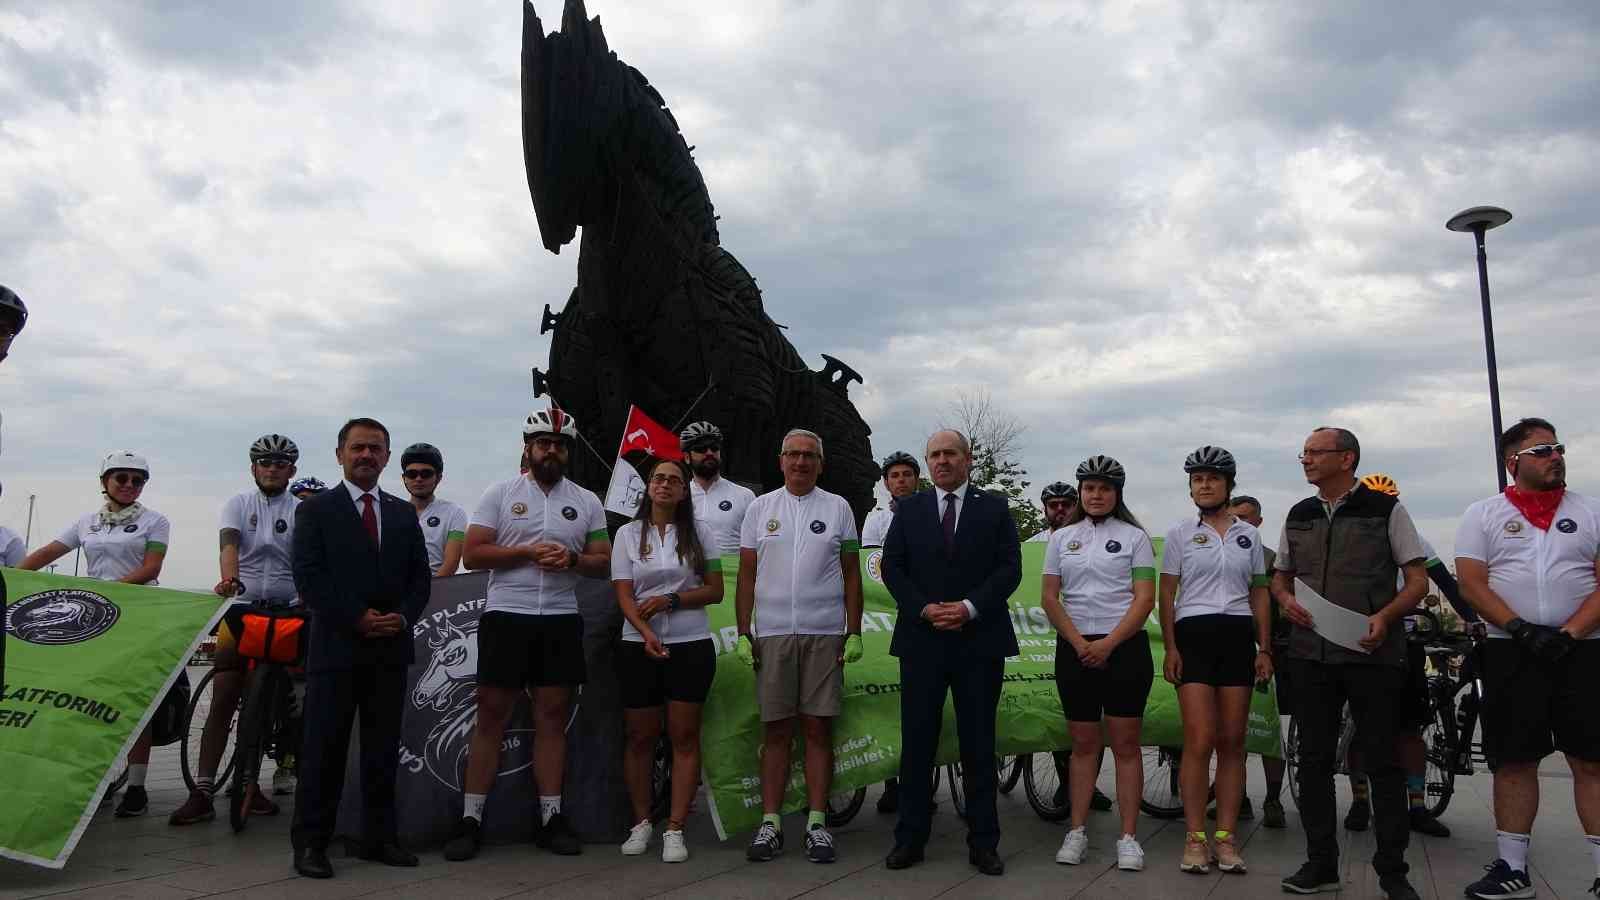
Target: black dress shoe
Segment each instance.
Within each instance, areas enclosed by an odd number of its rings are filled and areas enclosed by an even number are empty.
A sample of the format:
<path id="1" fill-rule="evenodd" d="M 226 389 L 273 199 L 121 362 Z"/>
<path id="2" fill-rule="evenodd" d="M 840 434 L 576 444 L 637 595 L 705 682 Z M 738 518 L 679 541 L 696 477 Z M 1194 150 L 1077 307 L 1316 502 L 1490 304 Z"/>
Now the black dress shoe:
<path id="1" fill-rule="evenodd" d="M 357 854 L 358 858 L 395 867 L 416 867 L 419 863 L 418 857 L 401 847 L 395 843 L 390 842 L 379 844 L 370 844 L 363 846 Z"/>
<path id="2" fill-rule="evenodd" d="M 998 876 L 1004 873 L 1005 865 L 1003 860 L 995 849 L 972 849 L 969 853 L 969 862 L 978 869 L 980 873 L 992 876 Z"/>
<path id="3" fill-rule="evenodd" d="M 324 848 L 296 848 L 294 854 L 294 869 L 301 875 L 308 878 L 327 879 L 333 877 L 334 873 Z"/>
<path id="4" fill-rule="evenodd" d="M 885 860 L 886 867 L 891 870 L 899 870 L 908 868 L 923 861 L 925 857 L 923 848 L 897 844 L 890 852 Z"/>

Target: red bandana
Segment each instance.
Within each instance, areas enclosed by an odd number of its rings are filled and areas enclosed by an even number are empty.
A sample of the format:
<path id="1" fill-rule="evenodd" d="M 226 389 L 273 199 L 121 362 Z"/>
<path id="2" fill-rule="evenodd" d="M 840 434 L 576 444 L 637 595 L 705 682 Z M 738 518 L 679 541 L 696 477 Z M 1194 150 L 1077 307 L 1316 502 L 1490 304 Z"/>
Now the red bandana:
<path id="1" fill-rule="evenodd" d="M 1506 487 L 1505 496 L 1523 515 L 1533 525 L 1542 530 L 1548 530 L 1564 495 L 1565 487 L 1547 491 L 1523 491 L 1514 485 Z"/>

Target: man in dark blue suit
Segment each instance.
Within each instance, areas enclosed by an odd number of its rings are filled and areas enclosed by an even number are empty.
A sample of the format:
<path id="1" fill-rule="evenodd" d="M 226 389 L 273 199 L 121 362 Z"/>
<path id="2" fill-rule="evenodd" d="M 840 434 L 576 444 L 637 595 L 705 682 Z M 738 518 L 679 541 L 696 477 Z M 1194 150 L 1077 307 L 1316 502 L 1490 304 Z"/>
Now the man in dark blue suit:
<path id="1" fill-rule="evenodd" d="M 1019 537 L 1004 497 L 968 485 L 971 457 L 969 441 L 959 432 L 944 429 L 929 437 L 926 460 L 934 488 L 901 501 L 884 543 L 881 574 L 899 609 L 890 652 L 900 660 L 902 736 L 900 813 L 895 832 L 895 846 L 886 859 L 888 869 L 904 869 L 922 860 L 931 828 L 932 770 L 947 691 L 953 697 L 967 800 L 969 861 L 985 875 L 1001 875 L 1005 867 L 998 853 L 997 773 L 994 761 L 996 718 L 1005 658 L 1019 653 L 1006 602 L 1021 580 Z"/>
<path id="2" fill-rule="evenodd" d="M 359 713 L 364 836 L 360 856 L 392 866 L 416 866 L 417 858 L 399 846 L 396 832 L 395 787 L 406 672 L 413 659 L 411 628 L 428 602 L 431 580 L 424 537 L 410 503 L 377 489 L 378 477 L 390 457 L 388 430 L 376 420 L 361 418 L 349 420 L 340 431 L 336 456 L 345 473 L 342 484 L 302 501 L 297 509 L 293 547 L 294 580 L 302 601 L 311 614 L 302 752 L 292 836 L 295 869 L 306 877 L 329 878 L 334 874 L 325 852 L 335 827 L 353 718 Z"/>

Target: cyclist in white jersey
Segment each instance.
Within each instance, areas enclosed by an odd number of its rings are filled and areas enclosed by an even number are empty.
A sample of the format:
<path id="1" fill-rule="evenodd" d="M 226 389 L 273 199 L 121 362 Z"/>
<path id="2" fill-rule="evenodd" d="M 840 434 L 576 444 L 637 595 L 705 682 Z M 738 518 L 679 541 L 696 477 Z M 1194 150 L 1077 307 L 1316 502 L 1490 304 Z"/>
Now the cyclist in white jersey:
<path id="1" fill-rule="evenodd" d="M 757 703 L 763 725 L 762 772 L 763 822 L 746 851 L 749 861 L 768 861 L 784 848 L 779 812 L 789 778 L 789 757 L 798 718 L 804 733 L 809 811 L 805 841 L 808 860 L 828 864 L 836 858 L 832 838 L 826 827 L 826 812 L 833 765 L 832 723 L 841 708 L 844 663 L 860 660 L 862 603 L 859 543 L 853 511 L 843 498 L 815 486 L 824 464 L 823 440 L 814 433 L 796 428 L 785 435 L 779 455 L 785 486 L 758 498 L 749 508 L 742 529 L 736 607 L 739 657 L 756 668 Z"/>
<path id="2" fill-rule="evenodd" d="M 300 502 L 287 488 L 295 473 L 299 453 L 294 441 L 277 433 L 259 437 L 249 448 L 250 472 L 256 488 L 231 497 L 222 508 L 219 529 L 219 581 L 213 591 L 219 596 L 258 606 L 285 608 L 299 605 L 292 570 L 292 545 L 296 509 Z M 169 816 L 169 824 L 180 827 L 214 819 L 214 781 L 227 741 L 229 728 L 242 691 L 243 679 L 236 648 L 237 639 L 226 620 L 218 624 L 211 703 L 200 742 L 194 788 L 184 803 Z M 273 794 L 293 793 L 293 755 L 288 755 L 274 774 Z M 279 809 L 265 792 L 256 790 L 251 815 L 275 815 Z"/>
<path id="3" fill-rule="evenodd" d="M 83 516 L 50 543 L 26 556 L 19 569 L 40 570 L 74 549 L 81 548 L 90 578 L 133 584 L 156 584 L 169 545 L 171 526 L 166 516 L 143 506 L 139 499 L 150 476 L 150 466 L 142 455 L 126 450 L 107 453 L 100 466 L 100 483 L 106 502 L 100 509 Z M 148 798 L 144 785 L 152 738 L 147 727 L 129 752 L 127 789 L 115 812 L 118 817 L 142 816 L 148 811 Z"/>
<path id="4" fill-rule="evenodd" d="M 721 454 L 723 446 L 723 433 L 714 424 L 702 421 L 691 424 L 680 433 L 680 445 L 694 474 L 690 495 L 696 516 L 710 525 L 716 537 L 716 553 L 722 555 L 735 554 L 739 552 L 740 531 L 746 511 L 756 496 L 750 489 L 721 477 Z"/>
<path id="5" fill-rule="evenodd" d="M 429 557 L 429 565 L 437 578 L 454 575 L 459 569 L 468 521 L 466 511 L 454 502 L 437 498 L 435 491 L 442 480 L 444 466 L 441 450 L 429 443 L 415 443 L 404 449 L 401 459 L 401 474 L 421 526 Z"/>
<path id="6" fill-rule="evenodd" d="M 916 493 L 920 474 L 920 467 L 915 457 L 905 451 L 895 451 L 883 460 L 881 467 L 883 485 L 890 498 L 888 508 L 874 510 L 868 514 L 861 531 L 861 547 L 882 547 L 899 501 Z"/>
<path id="7" fill-rule="evenodd" d="M 581 854 L 581 844 L 561 806 L 567 728 L 573 690 L 586 680 L 583 621 L 578 610 L 575 590 L 579 577 L 608 578 L 611 550 L 604 509 L 595 494 L 564 477 L 578 425 L 555 406 L 529 414 L 522 427 L 530 462 L 530 473 L 501 482 L 486 490 L 470 520 L 463 555 L 468 569 L 491 569 L 486 606 L 478 627 L 477 716 L 469 750 L 464 789 L 463 814 L 444 850 L 447 860 L 470 860 L 480 849 L 483 808 L 497 773 L 503 733 L 519 697 L 531 690 L 535 723 L 533 774 L 539 791 L 541 825 L 536 832 L 538 845 L 561 855 Z"/>

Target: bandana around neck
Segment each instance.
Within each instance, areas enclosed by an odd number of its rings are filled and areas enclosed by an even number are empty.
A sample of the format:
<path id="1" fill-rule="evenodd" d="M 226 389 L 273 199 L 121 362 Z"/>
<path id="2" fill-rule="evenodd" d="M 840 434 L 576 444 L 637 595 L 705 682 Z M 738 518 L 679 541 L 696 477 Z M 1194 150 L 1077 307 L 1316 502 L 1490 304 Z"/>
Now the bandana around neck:
<path id="1" fill-rule="evenodd" d="M 1565 487 L 1547 491 L 1525 491 L 1513 485 L 1507 487 L 1505 494 L 1508 500 L 1537 528 L 1548 531 L 1564 495 Z"/>
<path id="2" fill-rule="evenodd" d="M 98 515 L 101 523 L 106 526 L 114 526 L 123 524 L 137 519 L 145 509 L 137 501 L 119 510 L 113 510 L 110 501 L 107 502 Z"/>

